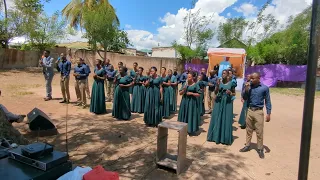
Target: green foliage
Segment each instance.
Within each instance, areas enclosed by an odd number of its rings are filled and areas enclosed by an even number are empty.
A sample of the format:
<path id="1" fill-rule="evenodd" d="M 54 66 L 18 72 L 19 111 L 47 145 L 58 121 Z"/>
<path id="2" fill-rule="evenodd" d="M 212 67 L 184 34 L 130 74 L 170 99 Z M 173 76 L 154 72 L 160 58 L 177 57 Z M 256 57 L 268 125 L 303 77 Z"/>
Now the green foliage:
<path id="1" fill-rule="evenodd" d="M 233 18 L 227 19 L 227 22 L 225 23 L 220 23 L 219 27 L 218 28 L 218 33 L 217 37 L 221 45 L 222 44 L 232 40 L 233 39 L 241 40 L 244 33 L 245 28 L 247 27 L 248 23 L 243 17 L 239 17 L 237 18 Z"/>
<path id="2" fill-rule="evenodd" d="M 28 36 L 30 31 L 31 32 L 36 29 L 37 23 L 38 23 L 40 14 L 43 12 L 43 3 L 48 2 L 50 1 L 48 0 L 14 0 L 15 7 L 16 8 L 5 11 L 5 15 L 0 17 L 0 39 L 2 43 L 2 46 L 7 48 L 8 47 L 8 43 L 11 38 L 19 36 Z M 1 7 L 2 8 L 6 9 L 6 5 L 4 2 Z"/>
<path id="3" fill-rule="evenodd" d="M 90 7 L 83 10 L 83 19 L 84 27 L 86 31 L 85 37 L 89 39 L 89 43 L 94 50 L 99 50 L 99 45 L 106 51 L 120 52 L 121 50 L 125 48 L 130 44 L 129 40 L 125 31 L 119 30 L 119 24 L 114 13 L 112 8 L 106 6 L 100 5 L 102 6 L 97 6 L 93 11 Z"/>
<path id="4" fill-rule="evenodd" d="M 71 2 L 70 3 L 66 5 L 62 11 L 63 15 L 69 20 L 70 26 L 76 29 L 85 27 L 84 26 L 84 20 L 85 22 L 84 13 L 83 9 L 84 10 L 85 9 L 93 11 L 98 7 L 103 7 L 107 8 L 110 13 L 115 19 L 119 24 L 119 20 L 116 14 L 115 10 L 108 0 L 94 0 L 96 1 L 90 0 L 71 0 Z"/>
<path id="5" fill-rule="evenodd" d="M 259 11 L 256 18 L 250 23 L 248 23 L 247 36 L 247 41 L 246 43 L 249 47 L 269 37 L 276 32 L 279 23 L 272 14 L 266 14 L 264 13 L 266 9 L 271 3 L 272 0 L 267 0 L 267 1 Z"/>
<path id="6" fill-rule="evenodd" d="M 190 60 L 192 58 L 196 56 L 196 52 L 189 47 L 188 46 L 184 46 L 179 44 L 178 45 L 176 41 L 172 43 L 172 47 L 176 48 L 175 49 L 179 54 L 182 61 Z"/>
<path id="7" fill-rule="evenodd" d="M 245 44 L 241 41 L 237 39 L 232 39 L 222 44 L 219 44 L 221 45 L 217 48 L 241 48 L 246 49 L 248 48 L 246 44 Z"/>
<path id="8" fill-rule="evenodd" d="M 177 44 L 176 40 L 171 44 L 180 55 L 182 61 L 190 60 L 197 57 L 202 59 L 206 56 L 207 52 L 207 47 L 208 49 L 207 43 L 212 39 L 214 35 L 214 31 L 207 26 L 212 22 L 212 16 L 210 17 L 202 16 L 200 15 L 201 9 L 199 9 L 195 12 L 190 11 L 194 8 L 196 0 L 192 0 L 192 5 L 186 16 L 184 18 L 184 35 L 185 45 Z M 192 50 L 192 47 L 196 47 L 194 48 Z"/>
<path id="9" fill-rule="evenodd" d="M 56 12 L 50 17 L 45 14 L 41 14 L 37 19 L 35 26 L 33 30 L 29 32 L 28 36 L 30 40 L 30 46 L 34 49 L 36 49 L 42 51 L 48 48 L 54 47 L 57 43 L 57 41 L 64 38 L 66 34 L 66 22 L 62 20 L 63 21 L 59 20 L 61 19 L 59 12 Z"/>
<path id="10" fill-rule="evenodd" d="M 290 18 L 288 22 L 289 24 L 285 29 L 279 32 L 275 33 L 269 37 L 256 44 L 254 47 L 250 47 L 247 51 L 249 59 L 252 59 L 258 64 L 282 63 L 295 65 L 296 64 L 306 64 L 307 60 L 307 54 L 309 38 L 309 31 L 311 19 L 311 6 L 295 17 Z"/>

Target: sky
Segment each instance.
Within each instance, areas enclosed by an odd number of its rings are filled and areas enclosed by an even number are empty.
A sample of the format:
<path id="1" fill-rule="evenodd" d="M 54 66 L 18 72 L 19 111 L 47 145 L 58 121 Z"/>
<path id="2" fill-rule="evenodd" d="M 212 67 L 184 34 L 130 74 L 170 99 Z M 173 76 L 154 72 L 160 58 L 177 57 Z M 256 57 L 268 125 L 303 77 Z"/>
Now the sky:
<path id="1" fill-rule="evenodd" d="M 250 21 L 254 18 L 261 7 L 268 0 L 198 0 L 193 8 L 191 9 L 191 0 L 164 0 L 158 1 L 152 0 L 109 0 L 116 10 L 117 15 L 120 20 L 121 25 L 121 29 L 127 31 L 129 39 L 135 48 L 140 49 L 151 49 L 152 47 L 163 46 L 170 46 L 172 42 L 176 40 L 177 42 L 182 44 L 185 43 L 183 37 L 184 28 L 183 19 L 189 10 L 193 12 L 200 9 L 202 15 L 208 17 L 213 17 L 213 22 L 208 26 L 214 30 L 217 29 L 219 24 L 225 22 L 227 18 L 243 16 Z M 265 11 L 266 14 L 273 14 L 279 22 L 279 26 L 284 25 L 290 15 L 296 15 L 311 4 L 313 0 L 272 0 L 271 4 Z M 44 11 L 50 15 L 57 11 L 61 11 L 71 0 L 51 0 L 51 2 L 45 4 Z M 83 32 L 78 31 L 76 35 L 67 37 L 64 42 L 86 41 L 86 39 L 82 38 Z M 210 46 L 215 47 L 220 44 L 215 36 L 209 43 Z M 13 5 L 13 0 L 7 0 L 9 7 Z"/>

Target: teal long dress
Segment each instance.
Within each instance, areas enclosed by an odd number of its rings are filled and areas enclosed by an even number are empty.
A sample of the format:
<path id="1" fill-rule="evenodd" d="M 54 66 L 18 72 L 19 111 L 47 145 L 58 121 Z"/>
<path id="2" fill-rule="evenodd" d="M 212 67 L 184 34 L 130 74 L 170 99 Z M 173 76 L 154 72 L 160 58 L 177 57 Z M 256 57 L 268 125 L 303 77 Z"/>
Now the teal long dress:
<path id="1" fill-rule="evenodd" d="M 170 97 L 170 109 L 171 113 L 176 112 L 177 110 L 177 93 L 178 85 L 174 86 L 172 85 L 171 87 L 172 89 Z M 176 83 L 178 82 L 176 76 L 172 76 L 171 79 L 171 83 Z"/>
<path id="2" fill-rule="evenodd" d="M 233 90 L 234 88 L 232 81 L 229 81 L 229 82 L 225 84 L 221 83 L 219 89 L 219 91 L 216 98 L 215 103 L 211 117 L 211 119 L 207 137 L 207 140 L 219 144 L 231 145 L 233 142 L 233 125 L 232 127 L 233 121 L 233 105 L 232 96 L 226 94 L 226 90 Z"/>
<path id="3" fill-rule="evenodd" d="M 141 84 L 144 83 L 146 81 L 147 77 L 143 76 L 140 76 L 136 78 L 134 87 L 133 88 L 133 92 L 131 106 L 131 111 L 135 113 L 142 113 L 144 112 L 146 89 L 146 87 Z"/>
<path id="4" fill-rule="evenodd" d="M 244 129 L 246 128 L 246 120 L 248 108 L 247 101 L 244 101 L 243 105 L 239 119 L 238 123 L 239 123 L 241 128 Z"/>
<path id="5" fill-rule="evenodd" d="M 172 90 L 171 86 L 168 86 L 163 84 L 162 86 L 163 88 L 163 102 L 162 106 L 163 108 L 162 113 L 163 111 L 163 117 L 165 118 L 169 118 L 171 110 L 170 112 L 170 104 L 172 104 Z M 163 78 L 162 79 L 162 83 L 164 82 L 168 83 L 171 79 L 171 77 L 167 76 Z M 171 98 L 171 103 L 170 101 Z"/>
<path id="6" fill-rule="evenodd" d="M 241 128 L 244 129 L 246 128 L 246 120 L 248 108 L 248 105 L 246 99 L 243 103 L 243 105 L 239 119 L 238 123 L 239 123 Z M 242 88 L 242 93 L 245 87 L 245 83 L 247 82 L 244 82 Z"/>
<path id="7" fill-rule="evenodd" d="M 129 76 L 133 79 L 134 78 L 136 78 L 137 73 L 133 70 L 130 70 Z M 129 89 L 129 93 L 132 94 L 133 94 L 133 87 L 132 85 Z"/>
<path id="8" fill-rule="evenodd" d="M 122 77 L 118 76 L 117 77 L 117 82 L 114 93 L 113 107 L 112 116 L 120 120 L 129 120 L 131 116 L 130 104 L 130 100 L 129 87 L 120 87 L 119 84 L 127 85 L 131 83 L 132 83 L 133 79 L 131 77 L 127 76 Z"/>
<path id="9" fill-rule="evenodd" d="M 162 123 L 162 104 L 160 94 L 160 87 L 162 84 L 162 78 L 159 76 L 155 78 L 149 78 L 149 83 L 146 94 L 145 106 L 144 119 L 145 124 L 149 126 L 157 126 L 161 121 Z"/>
<path id="10" fill-rule="evenodd" d="M 183 122 L 188 124 L 188 133 L 191 134 L 197 132 L 199 129 L 201 118 L 198 103 L 198 97 L 192 96 L 186 96 L 187 92 L 190 92 L 202 94 L 199 86 L 196 82 L 195 84 L 191 86 L 187 86 L 187 83 L 184 83 L 186 84 L 182 86 L 180 90 L 181 90 L 185 87 L 187 87 L 187 89 L 185 93 L 182 97 L 181 104 L 180 102 L 180 107 L 178 116 L 178 120 L 179 122 Z"/>
<path id="11" fill-rule="evenodd" d="M 199 110 L 200 112 L 200 116 L 203 116 L 205 113 L 204 97 L 204 92 L 206 85 L 207 87 L 207 82 L 203 81 L 198 81 L 197 83 L 199 86 L 202 93 L 200 95 L 197 99 L 198 103 Z"/>
<path id="12" fill-rule="evenodd" d="M 98 79 L 94 79 L 93 85 L 92 87 L 92 91 L 90 107 L 90 112 L 97 114 L 103 114 L 107 113 L 106 109 L 105 98 L 104 84 L 104 80 Z M 99 70 L 96 68 L 95 67 L 94 73 L 98 75 L 96 76 L 103 77 L 106 75 L 106 71 L 102 68 Z"/>

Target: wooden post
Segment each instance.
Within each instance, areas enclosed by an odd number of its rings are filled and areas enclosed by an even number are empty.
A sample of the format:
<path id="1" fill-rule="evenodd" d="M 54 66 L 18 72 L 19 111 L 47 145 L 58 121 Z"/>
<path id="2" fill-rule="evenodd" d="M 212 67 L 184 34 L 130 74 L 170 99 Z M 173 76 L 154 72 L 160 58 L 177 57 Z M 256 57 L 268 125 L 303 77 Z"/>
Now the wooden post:
<path id="1" fill-rule="evenodd" d="M 177 122 L 162 122 L 162 123 L 158 125 L 158 131 L 157 152 L 157 164 L 158 166 L 162 166 L 175 170 L 177 174 L 180 174 L 185 166 L 186 160 L 186 156 L 187 134 L 187 123 Z M 168 130 L 168 129 L 172 129 L 177 130 L 179 134 L 178 141 L 178 150 L 177 155 L 172 155 L 167 153 Z"/>

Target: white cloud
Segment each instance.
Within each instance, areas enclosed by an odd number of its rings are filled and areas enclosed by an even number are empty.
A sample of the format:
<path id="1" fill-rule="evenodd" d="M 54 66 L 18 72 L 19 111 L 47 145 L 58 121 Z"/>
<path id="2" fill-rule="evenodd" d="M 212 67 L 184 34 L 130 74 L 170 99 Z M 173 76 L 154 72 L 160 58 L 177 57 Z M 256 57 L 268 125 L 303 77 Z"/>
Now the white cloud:
<path id="1" fill-rule="evenodd" d="M 258 9 L 257 7 L 252 4 L 248 3 L 244 3 L 239 7 L 235 7 L 234 10 L 240 13 L 243 13 L 244 16 L 247 17 L 251 15 L 255 15 L 257 13 Z"/>
<path id="2" fill-rule="evenodd" d="M 7 7 L 8 9 L 12 9 L 14 6 L 14 0 L 8 0 L 6 1 Z"/>
<path id="3" fill-rule="evenodd" d="M 182 8 L 175 14 L 167 13 L 162 17 L 158 19 L 163 25 L 157 29 L 157 33 L 153 34 L 147 31 L 141 30 L 127 30 L 129 38 L 134 46 L 138 49 L 143 48 L 151 48 L 159 45 L 162 46 L 170 46 L 175 39 L 179 43 L 184 43 L 183 36 L 184 28 L 183 19 L 190 9 Z M 223 12 L 226 8 L 234 4 L 238 0 L 199 0 L 195 5 L 195 7 L 190 11 L 194 12 L 201 8 L 201 16 L 211 17 L 215 21 L 209 25 L 212 28 L 216 28 L 220 22 L 225 22 L 225 17 L 219 16 L 219 14 Z M 216 39 L 210 43 L 215 46 L 219 44 Z"/>
<path id="4" fill-rule="evenodd" d="M 227 17 L 231 17 L 231 13 L 227 13 Z"/>
<path id="5" fill-rule="evenodd" d="M 132 26 L 128 24 L 126 24 L 125 27 L 127 29 L 132 29 Z"/>
<path id="6" fill-rule="evenodd" d="M 306 8 L 312 4 L 312 0 L 273 0 L 271 5 L 267 7 L 264 13 L 266 14 L 270 14 L 274 15 L 277 20 L 279 20 L 280 25 L 281 24 L 285 24 L 287 21 L 289 16 L 294 16 L 300 13 Z"/>
<path id="7" fill-rule="evenodd" d="M 76 34 L 74 35 L 68 35 L 64 38 L 66 39 L 61 40 L 61 43 L 74 42 L 86 42 L 89 40 L 85 38 L 83 38 L 84 32 L 80 31 L 78 31 L 74 33 Z"/>
<path id="8" fill-rule="evenodd" d="M 27 38 L 25 37 L 15 37 L 9 40 L 9 42 L 10 45 L 19 45 L 24 44 L 27 40 Z"/>
<path id="9" fill-rule="evenodd" d="M 153 34 L 147 31 L 141 30 L 128 30 L 127 29 L 128 37 L 133 44 L 135 48 L 140 49 L 148 48 L 158 46 L 158 43 L 161 43 L 154 39 L 155 38 Z"/>

